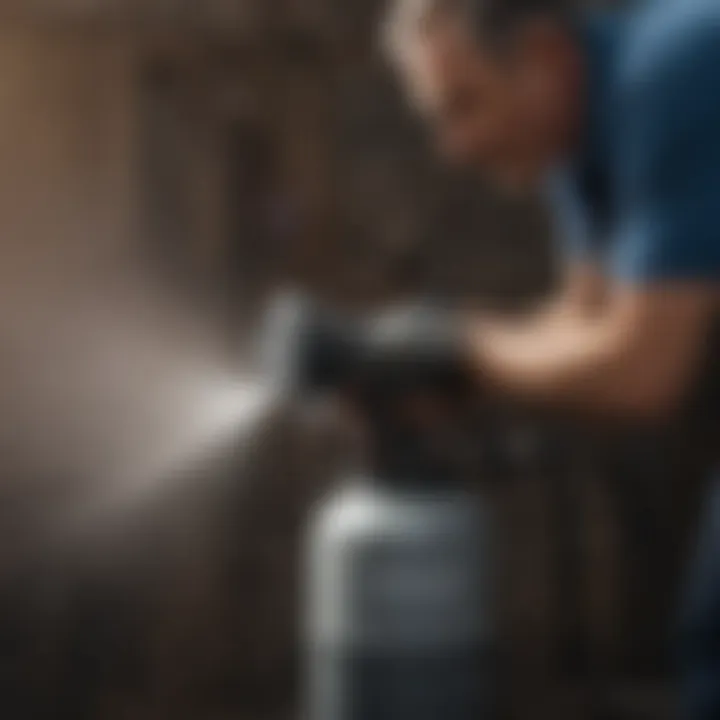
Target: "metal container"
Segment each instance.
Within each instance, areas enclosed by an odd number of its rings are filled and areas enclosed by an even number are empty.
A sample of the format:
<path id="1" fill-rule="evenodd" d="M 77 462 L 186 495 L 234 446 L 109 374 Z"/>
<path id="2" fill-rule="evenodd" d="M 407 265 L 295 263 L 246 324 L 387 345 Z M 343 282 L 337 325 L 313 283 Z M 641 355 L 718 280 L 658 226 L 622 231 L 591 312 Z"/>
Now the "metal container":
<path id="1" fill-rule="evenodd" d="M 480 720 L 496 716 L 497 673 L 492 602 L 493 549 L 492 514 L 487 504 L 463 491 L 397 488 L 370 479 L 360 478 L 347 481 L 312 512 L 306 551 L 306 706 L 308 720 Z M 440 480 L 433 487 L 444 488 Z"/>

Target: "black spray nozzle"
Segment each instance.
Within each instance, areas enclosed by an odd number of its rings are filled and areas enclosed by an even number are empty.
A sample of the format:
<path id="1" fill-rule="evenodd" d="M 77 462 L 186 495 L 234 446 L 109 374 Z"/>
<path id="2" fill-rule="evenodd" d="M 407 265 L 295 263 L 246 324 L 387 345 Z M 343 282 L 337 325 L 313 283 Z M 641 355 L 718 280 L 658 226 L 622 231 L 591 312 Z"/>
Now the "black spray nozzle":
<path id="1" fill-rule="evenodd" d="M 355 324 L 340 314 L 322 306 L 301 293 L 286 293 L 277 297 L 271 306 L 266 319 L 264 363 L 275 384 L 286 393 L 308 395 L 334 390 L 346 383 L 354 370 L 360 352 L 361 343 Z"/>

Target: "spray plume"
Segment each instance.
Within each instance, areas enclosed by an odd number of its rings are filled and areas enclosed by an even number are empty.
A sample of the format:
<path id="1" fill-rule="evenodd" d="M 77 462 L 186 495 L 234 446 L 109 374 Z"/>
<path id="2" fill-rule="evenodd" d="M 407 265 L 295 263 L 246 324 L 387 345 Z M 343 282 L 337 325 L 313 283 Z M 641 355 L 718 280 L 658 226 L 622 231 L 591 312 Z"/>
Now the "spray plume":
<path id="1" fill-rule="evenodd" d="M 108 518 L 130 513 L 164 493 L 168 493 L 187 476 L 185 469 L 251 434 L 273 406 L 273 390 L 260 379 L 241 374 L 228 360 L 226 338 L 211 324 L 191 314 L 156 291 L 147 283 L 126 281 L 97 293 L 90 288 L 74 293 L 67 288 L 55 300 L 36 292 L 0 306 L 0 334 L 4 343 L 4 367 L 0 372 L 0 402 L 6 410 L 0 422 L 0 461 L 4 470 L 0 494 L 22 509 L 28 520 L 25 532 L 38 537 L 61 528 L 104 523 Z"/>

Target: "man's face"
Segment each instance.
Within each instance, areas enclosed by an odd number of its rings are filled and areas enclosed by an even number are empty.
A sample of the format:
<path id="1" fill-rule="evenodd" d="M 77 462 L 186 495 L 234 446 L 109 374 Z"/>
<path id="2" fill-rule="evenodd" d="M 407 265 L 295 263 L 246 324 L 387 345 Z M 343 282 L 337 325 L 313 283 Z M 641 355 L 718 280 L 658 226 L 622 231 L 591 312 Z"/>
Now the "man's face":
<path id="1" fill-rule="evenodd" d="M 573 104 L 576 95 L 574 67 L 568 45 L 558 33 L 538 31 L 533 35 L 530 28 L 513 39 L 501 50 L 480 47 L 458 23 L 447 21 L 437 22 L 417 39 L 405 58 L 406 77 L 422 111 L 430 122 L 442 154 L 453 163 L 478 167 L 494 182 L 506 189 L 524 191 L 536 185 L 550 165 L 563 153 L 571 140 Z"/>

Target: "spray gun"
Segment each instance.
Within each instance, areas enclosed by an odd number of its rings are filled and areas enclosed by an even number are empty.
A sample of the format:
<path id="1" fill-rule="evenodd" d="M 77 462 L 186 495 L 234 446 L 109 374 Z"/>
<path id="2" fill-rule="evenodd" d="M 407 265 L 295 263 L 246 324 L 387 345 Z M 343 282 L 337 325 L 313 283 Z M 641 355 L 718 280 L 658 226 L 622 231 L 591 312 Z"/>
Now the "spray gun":
<path id="1" fill-rule="evenodd" d="M 325 393 L 342 395 L 362 417 L 367 433 L 365 466 L 339 480 L 333 492 L 315 508 L 309 521 L 305 558 L 306 606 L 306 715 L 309 720 L 456 720 L 494 717 L 497 687 L 492 599 L 492 519 L 488 505 L 466 488 L 454 425 L 472 394 L 472 382 L 457 341 L 459 335 L 450 314 L 423 304 L 384 314 L 378 319 L 352 321 L 296 297 L 282 299 L 269 315 L 270 364 L 282 389 L 303 399 Z"/>
<path id="2" fill-rule="evenodd" d="M 458 324 L 451 313 L 425 303 L 383 312 L 379 317 L 352 319 L 320 307 L 308 299 L 296 295 L 282 297 L 270 312 L 268 359 L 272 376 L 284 396 L 293 395 L 305 400 L 331 395 L 342 397 L 362 421 L 368 437 L 366 447 L 368 469 L 397 484 L 403 482 L 415 486 L 441 467 L 442 440 L 450 436 L 451 418 L 468 413 L 472 406 L 474 392 L 470 369 L 464 358 Z M 449 448 L 444 448 L 445 464 L 451 463 Z"/>

